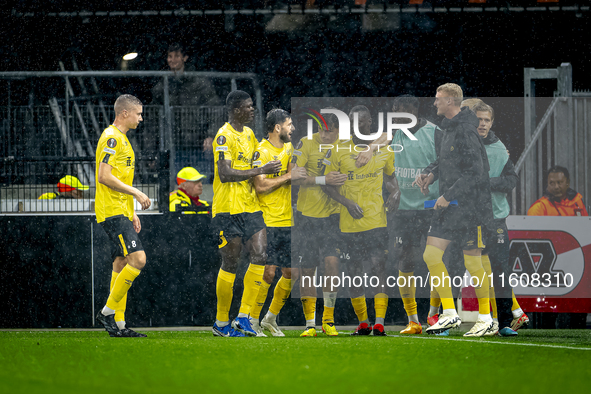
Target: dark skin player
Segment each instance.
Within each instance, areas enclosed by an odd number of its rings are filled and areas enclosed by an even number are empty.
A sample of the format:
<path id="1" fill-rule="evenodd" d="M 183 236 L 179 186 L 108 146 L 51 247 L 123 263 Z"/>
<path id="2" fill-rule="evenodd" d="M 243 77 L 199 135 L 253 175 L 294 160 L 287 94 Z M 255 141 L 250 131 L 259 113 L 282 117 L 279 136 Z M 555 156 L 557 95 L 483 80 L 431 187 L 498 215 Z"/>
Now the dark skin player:
<path id="1" fill-rule="evenodd" d="M 221 160 L 217 162 L 219 178 L 222 183 L 243 181 L 259 175 L 278 173 L 281 169 L 281 161 L 272 161 L 259 168 L 244 170 L 233 169 L 231 160 Z M 242 240 L 239 236 L 229 240 L 227 245 L 220 249 L 222 260 L 222 270 L 235 274 L 237 270 L 238 263 L 242 246 Z M 253 102 L 250 98 L 241 102 L 241 106 L 230 111 L 228 123 L 238 132 L 243 132 L 244 125 L 252 121 L 254 117 L 254 111 Z M 264 228 L 252 236 L 247 244 L 249 248 L 251 264 L 262 265 L 266 265 L 266 248 L 267 242 L 266 233 L 266 229 Z"/>

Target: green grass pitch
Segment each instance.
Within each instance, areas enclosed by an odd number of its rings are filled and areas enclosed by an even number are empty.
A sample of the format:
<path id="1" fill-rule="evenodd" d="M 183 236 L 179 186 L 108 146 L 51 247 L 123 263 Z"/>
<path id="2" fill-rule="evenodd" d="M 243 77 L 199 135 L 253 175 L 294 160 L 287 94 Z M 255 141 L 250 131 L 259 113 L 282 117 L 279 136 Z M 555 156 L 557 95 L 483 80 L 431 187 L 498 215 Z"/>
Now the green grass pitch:
<path id="1" fill-rule="evenodd" d="M 301 331 L 286 331 L 287 338 L 213 338 L 210 331 L 150 331 L 147 338 L 109 338 L 104 331 L 0 331 L 0 393 L 180 393 L 390 393 L 426 392 L 431 393 L 507 393 L 584 392 L 589 384 L 589 365 L 591 361 L 591 330 L 521 330 L 517 338 L 464 339 L 458 331 L 447 337 L 420 336 L 406 337 L 396 336 L 396 331 L 388 332 L 389 337 L 351 337 L 343 332 L 337 337 L 298 338 Z"/>

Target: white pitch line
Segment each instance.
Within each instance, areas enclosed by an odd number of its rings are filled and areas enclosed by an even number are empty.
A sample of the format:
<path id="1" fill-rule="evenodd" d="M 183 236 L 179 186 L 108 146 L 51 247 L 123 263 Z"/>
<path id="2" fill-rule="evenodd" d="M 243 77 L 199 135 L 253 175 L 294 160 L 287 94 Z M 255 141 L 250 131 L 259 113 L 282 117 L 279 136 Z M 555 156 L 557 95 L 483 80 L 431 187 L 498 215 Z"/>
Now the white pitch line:
<path id="1" fill-rule="evenodd" d="M 555 348 L 575 350 L 579 350 L 590 351 L 591 348 L 574 347 L 564 346 L 558 346 L 543 344 L 521 343 L 508 342 L 488 341 L 477 341 L 466 339 L 460 339 L 437 337 L 412 336 L 394 335 L 388 335 L 389 337 L 406 338 L 418 339 L 437 340 L 458 341 L 474 343 L 487 344 L 513 345 L 516 346 L 527 346 L 540 347 Z"/>

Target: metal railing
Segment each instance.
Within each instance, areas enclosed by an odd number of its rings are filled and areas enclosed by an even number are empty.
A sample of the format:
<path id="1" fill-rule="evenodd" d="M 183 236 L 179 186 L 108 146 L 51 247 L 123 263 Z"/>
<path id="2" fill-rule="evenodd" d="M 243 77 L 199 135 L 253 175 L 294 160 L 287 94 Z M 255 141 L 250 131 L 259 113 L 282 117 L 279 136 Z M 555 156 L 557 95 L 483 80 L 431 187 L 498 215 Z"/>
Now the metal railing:
<path id="1" fill-rule="evenodd" d="M 529 207 L 545 192 L 547 171 L 551 167 L 557 165 L 565 167 L 569 170 L 571 187 L 581 193 L 588 204 L 591 197 L 591 181 L 589 177 L 591 170 L 591 117 L 589 113 L 591 109 L 591 94 L 587 92 L 577 92 L 572 90 L 572 66 L 566 62 L 556 69 L 525 69 L 525 148 L 515 166 L 521 180 L 512 195 L 512 213 L 525 216 Z M 537 121 L 535 110 L 535 79 L 556 79 L 558 88 L 553 99 L 541 118 Z"/>
<path id="2" fill-rule="evenodd" d="M 3 180 L 3 185 L 0 189 L 0 213 L 19 213 L 28 212 L 32 213 L 55 212 L 94 212 L 94 202 L 96 187 L 94 180 L 95 163 L 94 158 L 80 157 L 29 157 L 25 159 L 13 158 L 4 158 L 0 163 L 0 170 Z M 162 199 L 161 187 L 158 183 L 158 167 L 155 171 L 138 174 L 135 178 L 134 186 L 146 194 L 153 201 L 150 210 L 159 210 L 159 203 Z M 77 177 L 83 184 L 90 187 L 75 198 L 69 192 L 59 192 L 58 183 L 65 174 Z M 155 161 L 153 157 L 147 157 L 136 158 L 136 171 L 138 163 Z M 136 209 L 142 209 L 136 202 Z M 88 177 L 89 172 L 92 176 Z M 167 189 L 164 194 L 168 193 Z"/>
<path id="3" fill-rule="evenodd" d="M 94 186 L 94 155 L 100 134 L 114 119 L 113 101 L 116 96 L 111 90 L 102 92 L 104 77 L 110 82 L 115 78 L 152 78 L 148 81 L 153 85 L 154 78 L 161 78 L 163 87 L 163 105 L 144 105 L 143 123 L 128 135 L 137 156 L 144 159 L 136 161 L 136 181 L 142 184 L 153 183 L 155 188 L 173 190 L 176 185 L 176 173 L 184 166 L 194 166 L 208 178 L 204 182 L 213 182 L 213 152 L 204 149 L 204 140 L 212 138 L 227 119 L 225 106 L 172 106 L 168 79 L 179 76 L 167 71 L 41 71 L 37 72 L 0 72 L 0 79 L 8 80 L 8 104 L 0 107 L 0 157 L 3 161 L 0 173 L 0 184 L 5 188 L 15 188 L 14 192 L 5 191 L 5 195 L 18 196 L 19 190 L 36 189 L 36 185 L 48 185 L 65 175 L 75 175 L 85 184 Z M 65 92 L 63 97 L 51 97 L 43 104 L 15 105 L 11 102 L 10 86 L 27 79 L 51 80 L 53 91 Z M 213 78 L 229 81 L 230 91 L 238 88 L 237 80 L 251 81 L 257 111 L 253 128 L 258 137 L 262 137 L 262 97 L 257 75 L 248 73 L 202 72 L 188 72 L 183 73 L 183 78 Z M 61 168 L 39 174 L 35 169 L 44 158 L 50 164 L 59 158 L 68 158 L 69 163 L 80 161 L 66 170 Z M 84 86 L 83 78 L 90 79 L 94 95 Z M 163 152 L 168 159 L 165 171 L 161 171 Z M 160 204 L 160 211 L 167 211 L 167 204 Z M 0 212 L 6 212 L 8 205 L 2 205 Z M 55 87 L 62 80 L 63 90 Z M 157 179 L 166 175 L 168 180 Z M 78 86 L 74 86 L 73 81 L 78 81 Z"/>

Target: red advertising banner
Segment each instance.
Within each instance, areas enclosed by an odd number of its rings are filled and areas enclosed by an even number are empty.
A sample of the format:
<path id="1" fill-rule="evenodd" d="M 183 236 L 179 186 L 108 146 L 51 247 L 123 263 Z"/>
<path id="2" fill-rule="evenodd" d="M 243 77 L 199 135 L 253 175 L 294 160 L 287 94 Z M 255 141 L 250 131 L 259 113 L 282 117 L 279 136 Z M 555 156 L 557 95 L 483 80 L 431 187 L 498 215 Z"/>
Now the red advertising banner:
<path id="1" fill-rule="evenodd" d="M 521 307 L 525 312 L 584 313 L 591 313 L 591 217 L 553 217 L 509 216 L 507 220 L 510 242 L 510 262 L 511 272 L 502 285 L 512 286 Z M 464 287 L 462 291 L 462 308 L 467 311 L 478 311 L 478 306 L 473 287 Z"/>
<path id="2" fill-rule="evenodd" d="M 582 313 L 591 313 L 591 217 L 553 217 L 509 216 L 507 220 L 510 242 L 510 263 L 515 280 L 513 279 L 514 291 L 523 310 L 533 312 Z"/>

